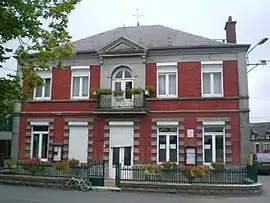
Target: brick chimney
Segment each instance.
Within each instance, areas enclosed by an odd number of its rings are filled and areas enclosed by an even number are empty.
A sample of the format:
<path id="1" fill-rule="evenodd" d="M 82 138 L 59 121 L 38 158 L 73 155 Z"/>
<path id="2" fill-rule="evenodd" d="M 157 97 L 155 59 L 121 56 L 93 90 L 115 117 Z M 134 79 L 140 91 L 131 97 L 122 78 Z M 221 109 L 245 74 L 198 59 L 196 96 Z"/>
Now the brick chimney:
<path id="1" fill-rule="evenodd" d="M 232 16 L 229 16 L 228 21 L 226 22 L 224 30 L 226 30 L 226 39 L 227 43 L 236 43 L 236 21 L 234 21 L 232 20 Z"/>

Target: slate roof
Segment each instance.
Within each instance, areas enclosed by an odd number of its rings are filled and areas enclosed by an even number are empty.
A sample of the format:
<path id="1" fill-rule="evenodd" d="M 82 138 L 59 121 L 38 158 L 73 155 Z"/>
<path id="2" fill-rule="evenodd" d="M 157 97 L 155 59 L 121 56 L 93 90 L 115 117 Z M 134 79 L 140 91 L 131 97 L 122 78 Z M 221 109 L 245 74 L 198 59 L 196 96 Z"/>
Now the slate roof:
<path id="1" fill-rule="evenodd" d="M 200 46 L 204 45 L 209 46 L 213 46 L 224 45 L 224 43 L 214 40 L 192 34 L 160 25 L 152 25 L 148 26 L 121 27 L 120 27 L 92 36 L 73 42 L 76 47 L 76 52 L 88 52 L 97 51 L 101 49 L 115 40 L 121 37 L 124 37 L 137 43 L 149 49 L 160 48 L 186 47 L 189 46 Z"/>
<path id="2" fill-rule="evenodd" d="M 256 136 L 256 139 L 265 139 L 266 133 L 270 133 L 270 122 L 261 122 L 259 123 L 252 123 L 250 124 L 250 128 L 253 134 L 254 132 Z"/>

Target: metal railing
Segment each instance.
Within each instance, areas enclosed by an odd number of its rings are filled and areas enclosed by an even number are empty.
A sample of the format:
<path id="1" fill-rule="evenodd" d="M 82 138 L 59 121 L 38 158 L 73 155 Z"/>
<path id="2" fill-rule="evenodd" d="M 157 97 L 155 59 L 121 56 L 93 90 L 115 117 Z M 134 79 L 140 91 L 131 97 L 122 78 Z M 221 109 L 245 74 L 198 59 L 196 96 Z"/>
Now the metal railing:
<path id="1" fill-rule="evenodd" d="M 249 166 L 242 168 L 231 168 L 219 170 L 213 170 L 207 169 L 207 173 L 199 173 L 199 167 L 191 172 L 191 169 L 182 168 L 178 166 L 172 169 L 156 168 L 152 171 L 147 171 L 144 166 L 121 167 L 117 164 L 116 171 L 116 185 L 120 185 L 121 182 L 138 182 L 161 183 L 168 183 L 181 184 L 185 183 L 214 184 L 224 184 L 228 185 L 237 184 L 250 184 L 258 182 L 257 168 L 254 166 Z"/>
<path id="2" fill-rule="evenodd" d="M 127 92 L 123 92 L 123 95 L 116 96 L 112 93 L 113 94 L 105 94 L 97 95 L 97 109 L 100 110 L 140 110 L 145 108 L 145 95 L 143 90 L 142 92 L 138 94 L 134 94 Z"/>

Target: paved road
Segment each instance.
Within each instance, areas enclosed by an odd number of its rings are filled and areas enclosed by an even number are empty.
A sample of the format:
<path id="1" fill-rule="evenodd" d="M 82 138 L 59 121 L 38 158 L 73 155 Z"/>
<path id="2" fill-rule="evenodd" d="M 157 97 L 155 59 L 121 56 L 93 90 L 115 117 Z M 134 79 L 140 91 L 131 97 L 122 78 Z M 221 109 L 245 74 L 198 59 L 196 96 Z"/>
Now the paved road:
<path id="1" fill-rule="evenodd" d="M 270 203 L 270 176 L 260 176 L 260 181 L 264 183 L 264 192 L 262 195 L 253 197 L 206 197 L 198 196 L 176 195 L 165 194 L 143 193 L 109 192 L 95 192 L 65 191 L 58 190 L 54 189 L 50 189 L 29 187 L 18 186 L 4 185 L 0 185 L 0 203 L 76 203 L 106 203 L 126 203 L 124 202 L 133 203 L 191 203 L 255 203 Z"/>

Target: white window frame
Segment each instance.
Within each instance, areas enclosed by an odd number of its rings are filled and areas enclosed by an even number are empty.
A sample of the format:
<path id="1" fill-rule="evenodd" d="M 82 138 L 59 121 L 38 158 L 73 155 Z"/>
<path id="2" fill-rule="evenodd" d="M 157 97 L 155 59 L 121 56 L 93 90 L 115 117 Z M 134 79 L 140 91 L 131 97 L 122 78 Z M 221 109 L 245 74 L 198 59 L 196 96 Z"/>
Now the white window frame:
<path id="1" fill-rule="evenodd" d="M 33 100 L 50 100 L 52 95 L 52 72 L 47 70 L 41 71 L 42 70 L 38 70 L 37 69 L 36 74 L 42 78 L 45 83 L 45 79 L 50 79 L 50 95 L 49 97 L 45 97 L 45 85 L 42 86 L 42 96 L 40 97 L 36 97 L 36 88 L 34 88 L 33 96 Z"/>
<path id="2" fill-rule="evenodd" d="M 270 150 L 270 144 L 270 143 L 263 143 L 263 150 L 265 150 Z M 266 148 L 266 146 L 269 146 L 269 148 L 267 149 Z"/>
<path id="3" fill-rule="evenodd" d="M 88 66 L 72 66 L 71 68 L 72 72 L 71 77 L 71 87 L 70 98 L 73 99 L 89 99 L 90 91 L 90 67 Z M 73 96 L 73 78 L 75 77 L 79 77 L 80 79 L 79 96 Z M 88 87 L 87 96 L 82 96 L 82 84 L 83 82 L 82 77 L 88 77 Z"/>
<path id="4" fill-rule="evenodd" d="M 202 97 L 222 97 L 224 96 L 223 71 L 223 61 L 202 61 L 201 64 L 201 93 Z M 221 94 L 214 94 L 214 79 L 213 73 L 221 73 Z M 210 94 L 204 94 L 203 89 L 203 82 L 204 84 L 203 77 L 203 73 L 209 73 L 210 75 Z"/>
<path id="5" fill-rule="evenodd" d="M 33 148 L 34 134 L 39 134 L 39 145 L 38 158 L 42 160 L 40 161 L 47 162 L 48 160 L 49 152 L 48 154 L 49 148 L 49 123 L 47 122 L 34 122 L 32 123 L 31 124 L 31 139 L 30 154 L 30 158 L 33 158 Z M 47 158 L 45 159 L 41 159 L 42 147 L 42 135 L 44 134 L 48 134 L 47 149 Z M 48 126 L 48 131 L 34 131 L 34 126 Z"/>
<path id="6" fill-rule="evenodd" d="M 170 156 L 170 152 L 169 148 L 170 142 L 169 144 L 170 139 L 169 139 L 171 135 L 176 135 L 177 137 L 177 147 L 176 145 L 177 151 L 177 162 L 174 163 L 178 164 L 179 162 L 179 130 L 178 126 L 167 126 L 159 125 L 161 126 L 157 126 L 157 148 L 156 146 L 157 152 L 157 164 L 161 164 L 164 162 L 159 162 L 159 136 L 162 135 L 166 135 L 166 161 L 169 161 Z M 159 132 L 159 128 L 176 128 L 176 132 Z"/>
<path id="7" fill-rule="evenodd" d="M 203 124 L 203 137 L 202 141 L 203 159 L 203 165 L 208 166 L 209 166 L 213 163 L 209 163 L 205 162 L 205 147 L 204 145 L 205 135 L 208 136 L 212 136 L 212 148 L 213 146 L 212 153 L 212 162 L 215 162 L 216 160 L 216 136 L 221 135 L 223 136 L 223 162 L 225 165 L 226 161 L 226 145 L 225 128 L 225 122 L 213 122 L 211 125 L 211 122 L 206 122 L 208 123 Z M 211 127 L 209 126 L 222 127 L 223 127 L 223 132 L 206 132 L 204 131 L 204 127 Z"/>
<path id="8" fill-rule="evenodd" d="M 156 87 L 157 93 L 157 98 L 177 98 L 178 96 L 178 66 L 177 62 L 174 62 L 170 63 L 157 63 L 157 83 Z M 171 74 L 175 74 L 176 76 L 176 94 L 174 95 L 170 95 L 169 92 L 169 75 Z M 166 88 L 165 86 L 166 95 L 159 95 L 159 74 L 167 75 L 166 76 Z"/>

